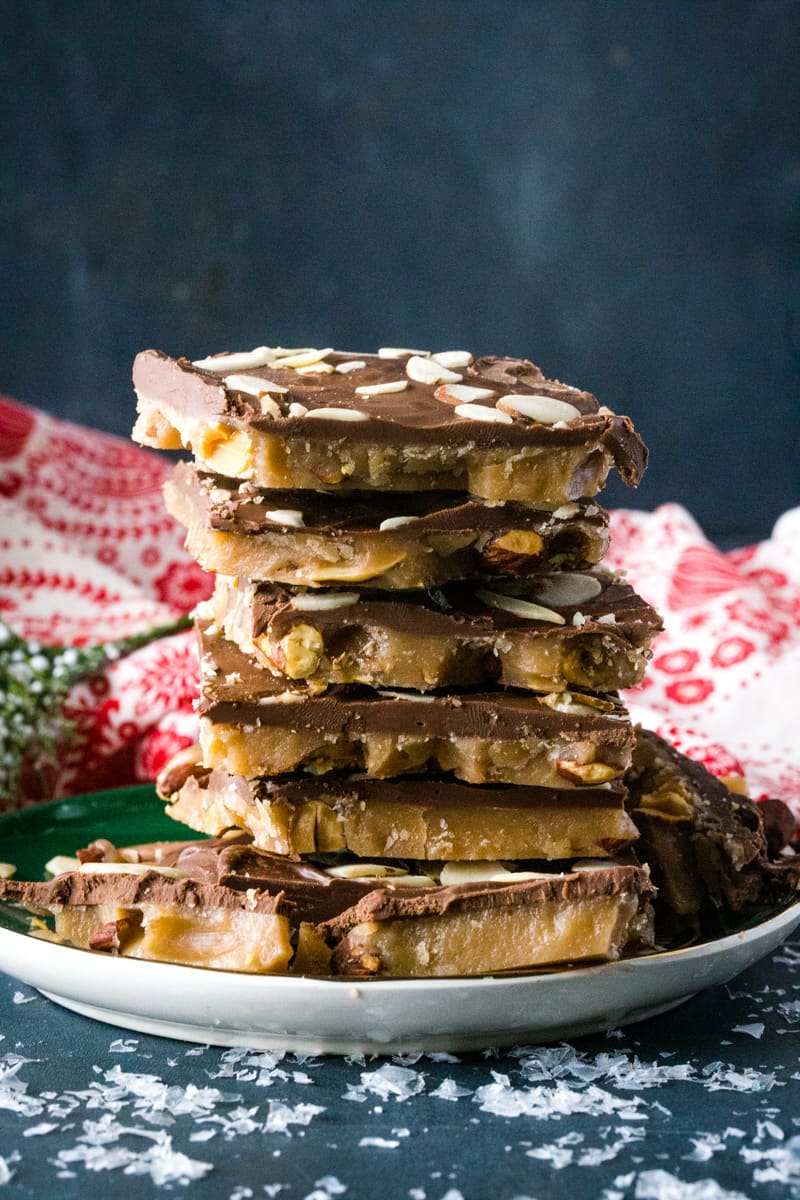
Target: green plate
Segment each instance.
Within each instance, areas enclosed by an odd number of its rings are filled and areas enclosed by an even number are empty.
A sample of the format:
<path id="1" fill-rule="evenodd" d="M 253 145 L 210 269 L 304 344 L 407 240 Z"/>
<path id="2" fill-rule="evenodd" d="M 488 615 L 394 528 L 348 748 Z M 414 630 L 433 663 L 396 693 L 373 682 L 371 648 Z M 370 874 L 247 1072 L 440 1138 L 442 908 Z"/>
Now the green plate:
<path id="1" fill-rule="evenodd" d="M 44 864 L 55 854 L 72 855 L 97 837 L 104 837 L 118 845 L 129 845 L 159 840 L 177 840 L 183 837 L 198 838 L 202 836 L 191 832 L 165 815 L 163 801 L 158 799 L 152 785 L 116 789 L 50 802 L 0 816 L 0 860 L 15 864 L 17 878 L 37 880 L 44 878 Z"/>

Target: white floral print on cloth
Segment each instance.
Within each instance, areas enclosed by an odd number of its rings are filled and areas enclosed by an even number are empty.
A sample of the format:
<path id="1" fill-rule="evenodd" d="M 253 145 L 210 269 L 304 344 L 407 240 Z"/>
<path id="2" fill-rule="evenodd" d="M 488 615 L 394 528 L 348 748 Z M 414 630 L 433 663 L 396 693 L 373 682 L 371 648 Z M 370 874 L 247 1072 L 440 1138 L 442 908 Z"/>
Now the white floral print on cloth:
<path id="1" fill-rule="evenodd" d="M 781 795 L 800 816 L 800 759 L 795 730 L 800 674 L 800 509 L 784 514 L 767 542 L 730 553 L 716 551 L 684 508 L 666 504 L 651 514 L 621 509 L 612 514 L 612 546 L 605 565 L 625 571 L 633 586 L 662 613 L 665 621 L 644 685 L 625 694 L 634 717 L 721 775 L 744 769 L 752 795 Z M 182 549 L 183 531 L 162 508 L 161 488 L 169 463 L 118 438 L 74 425 L 0 398 L 0 616 L 22 635 L 67 644 L 102 641 L 166 623 L 211 593 L 211 580 Z M 195 739 L 196 727 L 192 704 L 199 685 L 193 634 L 183 633 L 154 643 L 111 665 L 102 675 L 71 690 L 67 708 L 82 735 L 64 754 L 56 782 L 58 796 L 153 777 L 174 751 Z"/>
<path id="2" fill-rule="evenodd" d="M 797 737 L 798 696 L 800 692 L 800 508 L 788 511 L 777 521 L 770 540 L 724 554 L 708 543 L 692 517 L 678 505 L 664 505 L 651 514 L 619 509 L 612 514 L 612 542 L 607 564 L 625 571 L 632 585 L 663 614 L 666 629 L 655 641 L 653 657 L 643 685 L 625 694 L 633 717 L 721 775 L 743 770 L 752 796 L 780 795 L 800 817 L 800 744 Z"/>

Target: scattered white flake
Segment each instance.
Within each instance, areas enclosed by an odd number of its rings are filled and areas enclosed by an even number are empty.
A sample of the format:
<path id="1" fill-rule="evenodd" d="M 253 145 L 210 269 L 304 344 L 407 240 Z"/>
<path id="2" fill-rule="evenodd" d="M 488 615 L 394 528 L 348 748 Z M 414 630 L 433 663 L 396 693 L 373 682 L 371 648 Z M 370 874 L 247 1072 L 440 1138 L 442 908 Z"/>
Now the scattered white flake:
<path id="1" fill-rule="evenodd" d="M 313 1118 L 325 1109 L 317 1105 L 300 1103 L 293 1107 L 282 1102 L 270 1100 L 268 1116 L 263 1128 L 266 1133 L 284 1133 L 291 1136 L 288 1126 L 292 1124 L 303 1126 L 308 1126 Z"/>
<path id="2" fill-rule="evenodd" d="M 361 1072 L 361 1086 L 349 1089 L 353 1092 L 375 1094 L 384 1100 L 393 1097 L 398 1101 L 404 1101 L 424 1091 L 425 1085 L 423 1075 L 410 1069 L 387 1064 L 373 1072 Z M 345 1098 L 356 1098 L 354 1095 Z"/>
<path id="3" fill-rule="evenodd" d="M 694 1182 L 685 1182 L 665 1170 L 648 1170 L 640 1173 L 636 1181 L 635 1200 L 749 1200 L 742 1192 L 725 1190 L 714 1179 L 707 1179 Z"/>
<path id="4" fill-rule="evenodd" d="M 212 1139 L 216 1136 L 217 1131 L 211 1128 L 204 1128 L 192 1132 L 189 1136 L 189 1140 L 192 1142 L 204 1142 Z"/>
<path id="5" fill-rule="evenodd" d="M 541 1160 L 547 1162 L 554 1170 L 560 1170 L 572 1164 L 574 1154 L 573 1149 L 551 1144 L 530 1149 L 525 1152 L 527 1157 Z"/>
<path id="6" fill-rule="evenodd" d="M 757 1121 L 757 1134 L 756 1141 L 762 1141 L 764 1137 L 768 1136 L 778 1141 L 783 1141 L 785 1136 L 784 1132 L 781 1127 L 771 1120 Z"/>
<path id="7" fill-rule="evenodd" d="M 23 1131 L 24 1138 L 44 1135 L 58 1128 L 57 1123 L 47 1122 L 43 1122 L 30 1127 Z"/>
<path id="8" fill-rule="evenodd" d="M 800 1001 L 790 1001 L 777 1004 L 777 1010 L 781 1016 L 791 1024 L 800 1023 Z"/>
<path id="9" fill-rule="evenodd" d="M 362 1137 L 359 1142 L 359 1147 L 371 1147 L 385 1149 L 397 1149 L 400 1144 L 398 1139 L 387 1139 L 380 1137 Z"/>
<path id="10" fill-rule="evenodd" d="M 505 1117 L 531 1116 L 541 1119 L 558 1119 L 562 1116 L 580 1113 L 593 1116 L 609 1115 L 614 1112 L 622 1119 L 641 1119 L 643 1115 L 639 1108 L 644 1102 L 640 1096 L 623 1099 L 593 1085 L 588 1086 L 584 1091 L 573 1090 L 561 1082 L 554 1087 L 537 1087 L 518 1089 L 511 1087 L 509 1077 L 493 1071 L 494 1083 L 477 1089 L 473 1100 L 480 1104 L 481 1109 Z"/>
<path id="11" fill-rule="evenodd" d="M 315 1187 L 323 1190 L 327 1196 L 335 1196 L 344 1194 L 349 1189 L 335 1176 L 331 1175 L 327 1175 L 315 1182 Z"/>
<path id="12" fill-rule="evenodd" d="M 732 1028 L 732 1032 L 744 1034 L 755 1039 L 760 1039 L 763 1035 L 765 1031 L 765 1025 L 759 1021 L 754 1023 L 738 1025 Z"/>
<path id="13" fill-rule="evenodd" d="M 83 1122 L 84 1133 L 79 1137 L 77 1146 L 59 1151 L 54 1161 L 56 1167 L 63 1168 L 78 1162 L 87 1170 L 96 1172 L 118 1170 L 127 1175 L 149 1175 L 157 1186 L 177 1182 L 185 1184 L 203 1177 L 214 1168 L 212 1164 L 194 1160 L 181 1152 L 173 1150 L 171 1137 L 165 1131 L 153 1131 L 121 1126 L 108 1114 L 98 1122 Z M 151 1143 L 145 1150 L 137 1151 L 116 1143 L 121 1136 L 144 1137 Z"/>
<path id="14" fill-rule="evenodd" d="M 466 1088 L 456 1083 L 454 1079 L 448 1077 L 444 1079 L 438 1087 L 429 1094 L 432 1096 L 441 1099 L 451 1101 L 457 1101 L 460 1097 L 472 1094 L 472 1089 Z"/>
<path id="15" fill-rule="evenodd" d="M 15 1005 L 25 1004 L 37 999 L 37 995 L 28 995 L 17 989 L 13 994 L 12 1000 Z"/>
<path id="16" fill-rule="evenodd" d="M 230 1200 L 250 1200 L 253 1196 L 253 1191 L 250 1187 L 243 1185 L 238 1185 L 233 1191 L 230 1196 Z"/>
<path id="17" fill-rule="evenodd" d="M 424 1189 L 420 1188 L 411 1188 L 409 1191 L 409 1200 L 426 1200 L 426 1193 Z"/>
<path id="18" fill-rule="evenodd" d="M 697 1137 L 690 1138 L 694 1146 L 694 1150 L 689 1154 L 681 1156 L 685 1161 L 704 1162 L 709 1161 L 715 1153 L 724 1152 L 726 1148 L 723 1136 L 715 1133 L 702 1133 Z"/>
<path id="19" fill-rule="evenodd" d="M 709 1091 L 724 1090 L 746 1092 L 763 1092 L 770 1091 L 776 1084 L 775 1072 L 760 1072 L 752 1068 L 744 1068 L 738 1071 L 729 1065 L 721 1063 L 713 1063 L 704 1068 L 703 1074 L 706 1078 L 706 1085 Z"/>
<path id="20" fill-rule="evenodd" d="M 126 1039 L 120 1038 L 111 1042 L 109 1048 L 109 1053 L 134 1053 L 138 1048 L 138 1039 L 130 1038 Z"/>
<path id="21" fill-rule="evenodd" d="M 272 1200 L 278 1195 L 281 1190 L 283 1190 L 289 1186 L 288 1184 L 278 1183 L 273 1184 L 267 1184 L 263 1185 L 263 1190 L 268 1197 Z"/>
<path id="22" fill-rule="evenodd" d="M 14 1177 L 15 1172 L 12 1168 L 12 1164 L 18 1163 L 21 1158 L 19 1152 L 14 1151 L 6 1158 L 0 1155 L 0 1186 L 7 1184 Z"/>
<path id="23" fill-rule="evenodd" d="M 441 1200 L 464 1200 L 463 1194 L 457 1188 L 450 1188 L 441 1198 Z"/>
<path id="24" fill-rule="evenodd" d="M 768 1183 L 772 1182 L 795 1185 L 800 1184 L 800 1136 L 795 1136 L 778 1146 L 764 1150 L 745 1147 L 740 1148 L 740 1154 L 746 1163 L 767 1162 L 768 1166 L 756 1169 L 753 1174 L 753 1183 Z"/>

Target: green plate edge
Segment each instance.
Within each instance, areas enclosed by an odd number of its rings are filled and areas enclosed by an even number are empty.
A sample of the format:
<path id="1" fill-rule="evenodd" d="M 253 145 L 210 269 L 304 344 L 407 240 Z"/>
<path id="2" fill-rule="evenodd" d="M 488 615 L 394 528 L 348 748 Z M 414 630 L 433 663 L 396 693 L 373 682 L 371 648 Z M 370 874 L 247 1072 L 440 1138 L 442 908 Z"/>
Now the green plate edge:
<path id="1" fill-rule="evenodd" d="M 159 800 L 152 785 L 139 785 L 72 797 L 36 805 L 0 816 L 0 860 L 15 864 L 17 879 L 43 880 L 45 863 L 55 854 L 70 855 L 98 837 L 105 837 L 119 846 L 151 841 L 201 837 L 165 815 L 163 801 Z"/>

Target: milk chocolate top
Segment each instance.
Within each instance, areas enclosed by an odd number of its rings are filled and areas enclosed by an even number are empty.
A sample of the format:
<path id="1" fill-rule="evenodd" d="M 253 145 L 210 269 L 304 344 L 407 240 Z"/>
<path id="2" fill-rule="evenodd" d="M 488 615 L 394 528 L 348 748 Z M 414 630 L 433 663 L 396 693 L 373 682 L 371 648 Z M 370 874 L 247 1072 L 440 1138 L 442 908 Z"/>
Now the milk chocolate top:
<path id="1" fill-rule="evenodd" d="M 174 487 L 189 498 L 195 509 L 203 512 L 209 529 L 244 534 L 259 534 L 280 529 L 296 533 L 337 535 L 368 533 L 388 538 L 392 534 L 474 531 L 498 534 L 514 529 L 546 531 L 566 536 L 581 523 L 603 535 L 608 528 L 608 513 L 592 501 L 572 502 L 554 513 L 511 501 L 488 505 L 459 492 L 348 493 L 344 495 L 320 492 L 262 489 L 250 483 L 227 479 L 199 471 L 192 463 L 177 463 L 173 477 Z M 398 517 L 414 517 L 413 521 L 392 530 L 380 530 L 381 522 Z M 302 518 L 302 525 L 280 519 L 287 511 Z"/>
<path id="2" fill-rule="evenodd" d="M 296 591 L 278 584 L 260 583 L 252 591 L 253 637 L 258 637 L 268 631 L 275 640 L 282 638 L 296 623 L 312 624 L 324 634 L 347 627 L 380 628 L 419 636 L 468 638 L 475 639 L 512 631 L 533 637 L 556 636 L 567 638 L 592 633 L 638 644 L 654 636 L 662 627 L 660 617 L 626 582 L 610 574 L 599 572 L 571 573 L 577 597 L 597 588 L 595 595 L 569 601 L 569 575 L 540 575 L 533 579 L 500 579 L 480 585 L 468 582 L 448 583 L 426 591 L 384 592 L 360 588 L 357 601 L 334 608 L 293 608 Z M 501 607 L 504 596 L 541 605 L 564 618 L 564 624 L 517 613 Z"/>
<path id="3" fill-rule="evenodd" d="M 291 682 L 267 672 L 203 620 L 197 620 L 203 675 L 198 712 L 218 724 L 263 725 L 357 735 L 373 732 L 402 733 L 423 731 L 427 736 L 506 739 L 525 737 L 574 737 L 592 743 L 629 747 L 633 745 L 633 732 L 626 711 L 616 698 L 585 697 L 578 693 L 562 693 L 552 698 L 517 690 L 452 694 L 376 691 L 359 684 L 333 685 L 320 695 L 308 696 Z"/>
<path id="4" fill-rule="evenodd" d="M 537 366 L 525 359 L 482 357 L 455 372 L 461 376 L 460 385 L 490 390 L 495 394 L 478 402 L 491 409 L 505 395 L 550 397 L 572 405 L 579 415 L 558 425 L 542 424 L 516 414 L 509 423 L 470 419 L 455 413 L 457 405 L 437 397 L 442 385 L 418 383 L 406 375 L 407 353 L 395 358 L 330 352 L 322 361 L 332 367 L 352 360 L 366 364 L 352 371 L 302 374 L 292 367 L 282 367 L 274 356 L 263 365 L 242 370 L 232 363 L 214 371 L 193 365 L 186 358 L 173 359 L 158 350 L 146 350 L 137 356 L 132 374 L 135 388 L 143 402 L 162 402 L 189 419 L 225 418 L 285 437 L 341 439 L 379 444 L 458 444 L 477 448 L 574 445 L 599 437 L 611 454 L 625 482 L 635 486 L 645 469 L 647 451 L 629 419 L 600 409 L 595 396 L 546 377 Z M 265 416 L 259 398 L 224 383 L 225 376 L 249 376 L 281 384 L 287 392 L 270 394 L 281 415 Z M 309 410 L 342 408 L 363 414 L 364 420 L 341 420 L 288 415 L 291 403 Z M 355 389 L 396 382 L 406 383 L 402 391 L 364 396 Z"/>

